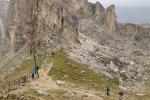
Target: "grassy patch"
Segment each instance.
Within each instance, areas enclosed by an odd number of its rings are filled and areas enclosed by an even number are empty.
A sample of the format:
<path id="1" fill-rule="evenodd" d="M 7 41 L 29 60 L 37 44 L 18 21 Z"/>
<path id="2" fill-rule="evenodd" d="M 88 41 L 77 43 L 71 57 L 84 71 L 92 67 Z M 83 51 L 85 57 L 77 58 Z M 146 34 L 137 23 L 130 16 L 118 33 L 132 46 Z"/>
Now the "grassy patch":
<path id="1" fill-rule="evenodd" d="M 28 88 L 25 92 L 27 94 L 29 95 L 27 96 L 38 96 L 38 94 L 37 90 L 36 90 L 32 88 Z"/>
<path id="2" fill-rule="evenodd" d="M 59 51 L 55 53 L 54 58 L 54 62 L 52 70 L 49 73 L 49 75 L 52 76 L 53 80 L 65 80 L 65 81 L 73 83 L 78 86 L 85 87 L 88 89 L 99 89 L 100 87 L 100 83 L 103 84 L 107 84 L 102 80 L 102 76 L 99 75 L 93 71 L 88 68 L 88 66 L 78 63 L 74 61 L 70 60 L 66 53 L 62 51 Z M 117 80 L 112 80 L 112 82 L 114 83 L 108 84 L 112 86 L 112 84 L 118 84 L 118 81 Z"/>
<path id="3" fill-rule="evenodd" d="M 62 96 L 67 92 L 62 89 L 56 89 L 54 90 L 48 90 L 49 95 L 50 94 L 53 94 L 58 96 Z"/>

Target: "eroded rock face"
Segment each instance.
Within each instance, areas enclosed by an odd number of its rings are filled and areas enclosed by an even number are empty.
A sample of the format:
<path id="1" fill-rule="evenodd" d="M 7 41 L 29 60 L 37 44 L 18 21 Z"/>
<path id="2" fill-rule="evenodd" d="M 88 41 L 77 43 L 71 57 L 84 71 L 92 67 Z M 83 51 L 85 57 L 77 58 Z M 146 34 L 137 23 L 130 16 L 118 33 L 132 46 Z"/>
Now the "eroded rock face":
<path id="1" fill-rule="evenodd" d="M 95 21 L 102 25 L 104 25 L 105 19 L 105 9 L 98 1 L 96 4 L 94 15 L 95 13 Z"/>
<path id="2" fill-rule="evenodd" d="M 2 44 L 6 42 L 6 36 L 7 24 L 7 20 L 8 10 L 9 2 L 5 0 L 1 0 L 3 1 L 0 1 L 0 41 Z"/>
<path id="3" fill-rule="evenodd" d="M 115 11 L 115 7 L 116 6 L 113 5 L 109 6 L 106 10 L 106 22 L 105 23 L 107 28 L 105 28 L 112 32 L 115 32 L 117 28 L 117 24 Z"/>
<path id="4" fill-rule="evenodd" d="M 0 16 L 4 22 L 4 24 L 7 24 L 7 17 L 9 5 L 9 2 L 7 0 L 4 0 L 0 1 Z"/>
<path id="5" fill-rule="evenodd" d="M 62 0 L 63 8 L 64 9 L 68 11 L 63 13 L 65 15 L 71 14 L 76 16 L 81 19 L 85 18 L 90 17 L 93 15 L 94 5 L 88 2 L 88 0 Z"/>
<path id="6" fill-rule="evenodd" d="M 137 25 L 128 23 L 129 24 L 119 24 L 118 27 L 118 32 L 123 33 L 124 33 L 124 35 L 130 38 L 134 38 L 135 36 L 138 32 L 138 26 Z"/>
<path id="7" fill-rule="evenodd" d="M 23 0 L 25 1 L 19 0 L 11 0 L 10 3 L 11 3 L 10 10 L 12 9 L 11 18 L 10 17 L 11 21 L 9 22 L 10 24 L 8 29 L 8 33 L 9 43 L 11 47 L 11 49 L 16 50 L 17 50 L 22 47 L 25 46 L 23 45 L 27 43 L 25 42 L 29 39 L 27 38 L 29 34 L 28 32 L 29 28 L 28 30 L 28 25 L 27 20 L 30 19 L 31 19 L 32 10 L 31 10 L 33 2 L 30 0 Z M 34 8 L 33 9 L 34 11 Z"/>
<path id="8" fill-rule="evenodd" d="M 117 28 L 118 33 L 122 34 L 124 36 L 134 40 L 138 42 L 145 43 L 143 42 L 147 43 L 149 40 L 148 39 L 150 36 L 149 37 L 150 33 L 150 29 L 148 28 L 142 27 L 135 24 L 128 23 L 126 24 L 119 24 L 118 26 L 118 30 Z"/>
<path id="9" fill-rule="evenodd" d="M 136 35 L 138 31 L 138 26 L 137 26 L 133 24 L 126 24 L 127 30 L 127 35 L 130 37 L 132 37 Z"/>
<path id="10" fill-rule="evenodd" d="M 61 41 L 68 41 L 68 43 L 74 43 L 76 39 L 77 41 L 78 31 L 78 25 L 80 21 L 79 20 L 88 18 L 94 21 L 99 25 L 106 25 L 109 31 L 113 32 L 116 31 L 117 24 L 116 20 L 115 9 L 113 5 L 107 8 L 106 13 L 104 7 L 98 2 L 95 4 L 90 3 L 86 0 L 47 0 L 43 1 L 37 0 L 36 1 L 30 0 L 23 0 L 25 1 L 17 0 L 12 0 L 11 2 L 13 11 L 12 15 L 13 17 L 9 29 L 8 34 L 9 32 L 9 37 L 10 43 L 12 48 L 16 50 L 22 47 L 23 45 L 28 44 L 29 44 L 31 48 L 32 41 L 33 42 L 31 38 L 34 34 L 37 38 L 33 38 L 38 41 L 38 44 L 42 44 L 43 41 L 46 41 L 47 44 L 51 44 L 56 43 L 57 45 L 61 43 L 63 42 Z M 32 28 L 33 29 L 37 31 L 35 32 L 29 32 L 29 29 L 34 26 L 35 27 L 36 24 L 36 28 Z M 30 20 L 29 24 L 30 23 L 35 23 L 32 26 L 28 24 L 28 20 Z"/>
<path id="11" fill-rule="evenodd" d="M 72 1 L 71 5 L 72 5 L 74 10 L 78 11 L 83 8 L 85 8 L 88 4 L 88 0 L 69 0 Z"/>
<path id="12" fill-rule="evenodd" d="M 77 41 L 78 35 L 78 22 L 79 24 L 78 19 L 77 17 L 72 15 L 73 16 L 68 16 L 63 18 L 63 34 L 66 40 L 69 40 L 67 41 L 73 44 Z"/>
<path id="13" fill-rule="evenodd" d="M 0 17 L 0 44 L 3 44 L 3 42 L 5 39 L 5 32 L 4 23 L 2 19 Z"/>

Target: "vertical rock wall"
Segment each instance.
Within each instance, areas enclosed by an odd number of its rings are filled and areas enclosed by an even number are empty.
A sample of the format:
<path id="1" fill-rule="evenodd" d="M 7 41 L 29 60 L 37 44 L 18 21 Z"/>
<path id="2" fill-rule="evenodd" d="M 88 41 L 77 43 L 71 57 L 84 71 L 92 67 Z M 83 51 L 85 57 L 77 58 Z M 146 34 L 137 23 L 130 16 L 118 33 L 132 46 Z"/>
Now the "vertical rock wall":
<path id="1" fill-rule="evenodd" d="M 106 10 L 106 23 L 105 23 L 108 30 L 112 32 L 115 32 L 117 28 L 117 24 L 116 17 L 117 19 L 115 12 L 115 7 L 116 6 L 113 5 L 109 6 Z"/>

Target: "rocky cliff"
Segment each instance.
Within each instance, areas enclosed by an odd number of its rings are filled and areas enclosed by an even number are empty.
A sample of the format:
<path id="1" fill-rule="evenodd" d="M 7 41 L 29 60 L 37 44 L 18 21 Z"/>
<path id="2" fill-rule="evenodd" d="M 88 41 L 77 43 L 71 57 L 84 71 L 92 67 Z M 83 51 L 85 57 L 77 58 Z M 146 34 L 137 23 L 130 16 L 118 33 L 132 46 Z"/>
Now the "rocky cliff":
<path id="1" fill-rule="evenodd" d="M 6 32 L 8 23 L 7 25 L 7 18 L 8 12 L 7 14 L 9 6 L 9 2 L 8 2 L 4 0 L 5 1 L 0 1 L 0 44 L 1 44 L 5 41 L 6 37 Z"/>
<path id="2" fill-rule="evenodd" d="M 31 26 L 36 26 L 36 33 L 33 35 L 39 38 L 39 34 L 40 35 L 46 34 L 42 37 L 42 39 L 38 39 L 39 42 L 43 40 L 43 37 L 44 38 L 48 38 L 44 41 L 50 42 L 52 42 L 47 44 L 54 44 L 52 43 L 55 39 L 55 44 L 57 41 L 59 46 L 61 40 L 65 41 L 69 41 L 67 43 L 75 44 L 73 43 L 77 41 L 79 22 L 79 21 L 85 19 L 89 19 L 96 23 L 100 26 L 106 26 L 108 31 L 114 32 L 115 31 L 117 26 L 116 17 L 114 10 L 115 10 L 114 6 L 111 6 L 105 11 L 104 7 L 98 2 L 96 4 L 92 4 L 90 3 L 86 0 L 76 1 L 78 0 L 69 0 L 71 1 L 66 0 L 56 1 L 58 0 L 52 1 L 30 1 L 30 3 L 26 0 L 22 3 L 22 1 L 12 0 L 13 10 L 13 16 L 14 16 L 11 22 L 11 24 L 15 24 L 10 26 L 9 33 L 10 43 L 12 47 L 19 48 L 25 43 L 25 44 L 31 40 L 31 39 L 28 38 L 29 34 L 27 27 L 30 26 L 28 23 L 35 23 L 35 24 Z M 28 8 L 25 7 L 28 5 Z M 37 6 L 36 2 L 38 2 Z M 21 34 L 19 33 L 17 32 L 21 32 Z M 27 37 L 26 39 L 23 37 Z M 30 22 L 26 22 L 29 21 L 30 19 Z"/>
<path id="3" fill-rule="evenodd" d="M 124 24 L 118 24 L 118 29 L 117 30 L 120 35 L 121 33 L 123 37 L 124 36 L 136 41 L 141 43 L 147 47 L 145 48 L 149 48 L 149 42 L 150 32 L 150 28 L 137 25 L 135 24 L 128 23 Z"/>
<path id="4" fill-rule="evenodd" d="M 3 0 L 1 1 L 0 2 L 0 9 L 1 13 L 0 11 L 0 16 L 3 20 L 6 25 L 7 22 L 7 16 L 8 12 L 7 14 L 9 7 L 9 2 L 7 0 Z"/>
<path id="5" fill-rule="evenodd" d="M 98 73 L 101 73 L 105 75 L 110 78 L 119 78 L 121 86 L 127 89 L 131 89 L 131 87 L 135 89 L 140 89 L 146 86 L 142 83 L 148 80 L 149 72 L 149 53 L 149 48 L 142 43 L 148 43 L 149 33 L 149 29 L 142 28 L 132 24 L 127 24 L 123 25 L 117 23 L 114 4 L 105 9 L 98 1 L 96 4 L 90 3 L 86 0 L 11 0 L 10 10 L 12 10 L 11 14 L 11 19 L 7 35 L 8 43 L 10 49 L 13 53 L 16 59 L 16 53 L 20 54 L 19 57 L 25 54 L 32 54 L 33 47 L 50 50 L 60 49 L 63 48 L 69 54 L 71 58 L 87 65 L 89 65 L 89 68 L 93 70 Z M 5 68 L 13 70 L 15 67 L 10 66 L 8 67 L 4 66 L 4 64 L 1 64 L 1 68 Z M 5 60 L 5 66 L 7 63 Z M 118 34 L 121 33 L 122 35 Z"/>

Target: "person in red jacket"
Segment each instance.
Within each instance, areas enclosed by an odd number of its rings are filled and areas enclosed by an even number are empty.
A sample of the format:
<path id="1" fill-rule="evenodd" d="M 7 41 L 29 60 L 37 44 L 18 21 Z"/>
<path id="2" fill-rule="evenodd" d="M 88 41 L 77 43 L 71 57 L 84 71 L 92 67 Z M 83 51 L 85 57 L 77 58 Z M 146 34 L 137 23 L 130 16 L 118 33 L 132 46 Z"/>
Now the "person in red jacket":
<path id="1" fill-rule="evenodd" d="M 124 91 L 123 93 L 123 91 L 119 91 L 118 93 L 119 97 L 119 100 L 123 100 Z"/>

